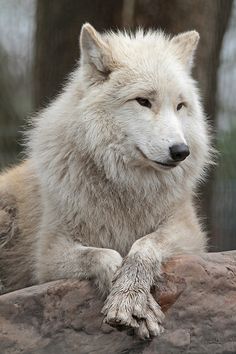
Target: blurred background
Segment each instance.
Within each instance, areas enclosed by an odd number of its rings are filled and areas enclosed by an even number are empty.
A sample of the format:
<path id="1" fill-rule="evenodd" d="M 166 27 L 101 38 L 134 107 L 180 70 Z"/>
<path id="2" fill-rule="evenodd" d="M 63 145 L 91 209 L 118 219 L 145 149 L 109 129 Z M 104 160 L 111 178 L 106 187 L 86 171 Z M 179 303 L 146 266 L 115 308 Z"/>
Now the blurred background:
<path id="1" fill-rule="evenodd" d="M 81 26 L 85 22 L 90 22 L 97 30 L 144 27 L 160 28 L 173 34 L 193 29 L 199 31 L 201 39 L 196 58 L 194 76 L 199 82 L 205 109 L 213 128 L 215 144 L 219 151 L 218 166 L 211 171 L 207 182 L 200 190 L 199 210 L 210 236 L 210 250 L 214 251 L 236 249 L 236 106 L 236 0 L 59 0 L 0 0 L 0 171 L 22 159 L 22 131 L 30 115 L 46 105 L 61 89 L 69 72 L 76 66 L 79 57 L 78 36 Z"/>

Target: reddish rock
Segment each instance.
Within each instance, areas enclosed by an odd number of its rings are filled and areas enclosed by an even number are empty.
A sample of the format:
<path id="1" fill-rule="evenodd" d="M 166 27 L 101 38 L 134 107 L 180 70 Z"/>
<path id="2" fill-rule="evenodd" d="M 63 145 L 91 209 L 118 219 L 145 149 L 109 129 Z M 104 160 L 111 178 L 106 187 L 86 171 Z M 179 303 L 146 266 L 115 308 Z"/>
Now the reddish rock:
<path id="1" fill-rule="evenodd" d="M 231 252 L 207 254 L 201 257 L 193 256 L 185 256 L 174 259 L 166 264 L 163 279 L 158 290 L 154 288 L 153 292 L 166 314 L 164 326 L 166 330 L 159 338 L 144 342 L 134 337 L 129 331 L 121 332 L 102 323 L 103 318 L 100 312 L 102 305 L 90 283 L 86 281 L 80 282 L 73 280 L 53 282 L 20 290 L 0 296 L 0 354 L 85 354 L 94 353 L 99 354 L 134 353 L 152 354 L 191 353 L 207 354 L 216 353 L 236 353 L 236 251 Z"/>

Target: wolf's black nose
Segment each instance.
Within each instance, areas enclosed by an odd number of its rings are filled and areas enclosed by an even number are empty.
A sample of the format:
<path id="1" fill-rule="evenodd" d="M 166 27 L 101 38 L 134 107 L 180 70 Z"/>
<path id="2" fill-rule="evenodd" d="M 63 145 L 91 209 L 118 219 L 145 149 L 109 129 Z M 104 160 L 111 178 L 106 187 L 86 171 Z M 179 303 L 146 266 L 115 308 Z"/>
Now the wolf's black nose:
<path id="1" fill-rule="evenodd" d="M 169 148 L 170 152 L 170 154 L 173 160 L 177 162 L 180 161 L 184 160 L 190 153 L 189 149 L 187 145 L 183 143 L 179 144 L 176 144 L 172 146 Z"/>

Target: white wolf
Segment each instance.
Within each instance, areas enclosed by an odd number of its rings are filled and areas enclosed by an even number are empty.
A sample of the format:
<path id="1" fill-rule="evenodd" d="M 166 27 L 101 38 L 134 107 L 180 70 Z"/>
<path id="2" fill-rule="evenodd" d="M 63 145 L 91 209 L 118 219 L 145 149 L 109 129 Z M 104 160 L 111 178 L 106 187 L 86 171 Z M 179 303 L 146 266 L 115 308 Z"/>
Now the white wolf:
<path id="1" fill-rule="evenodd" d="M 163 314 L 150 293 L 151 286 L 157 282 L 161 271 L 161 263 L 169 257 L 182 253 L 199 253 L 205 250 L 206 238 L 197 218 L 193 202 L 193 198 L 198 182 L 203 176 L 210 159 L 209 134 L 196 86 L 191 76 L 193 57 L 199 38 L 198 32 L 191 31 L 169 38 L 159 31 L 137 31 L 134 35 L 124 32 L 99 34 L 90 24 L 84 24 L 80 37 L 81 61 L 62 93 L 34 119 L 34 125 L 29 137 L 29 159 L 20 166 L 0 176 L 0 199 L 1 269 L 6 291 L 35 283 L 64 278 L 94 279 L 103 294 L 108 294 L 103 310 L 106 322 L 112 325 L 123 325 L 135 328 L 140 337 L 146 338 L 160 334 Z"/>

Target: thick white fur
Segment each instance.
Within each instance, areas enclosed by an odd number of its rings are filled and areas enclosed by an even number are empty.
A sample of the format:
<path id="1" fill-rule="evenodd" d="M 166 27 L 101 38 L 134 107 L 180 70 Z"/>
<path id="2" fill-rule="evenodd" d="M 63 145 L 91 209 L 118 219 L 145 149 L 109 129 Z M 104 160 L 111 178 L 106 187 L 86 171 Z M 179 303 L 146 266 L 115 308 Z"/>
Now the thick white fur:
<path id="1" fill-rule="evenodd" d="M 161 261 L 180 253 L 199 253 L 205 250 L 206 238 L 200 227 L 193 204 L 193 196 L 209 162 L 209 136 L 196 85 L 190 74 L 193 57 L 199 37 L 194 31 L 177 36 L 171 39 L 158 31 L 139 31 L 132 35 L 124 32 L 99 34 L 87 23 L 83 28 L 80 40 L 81 50 L 81 63 L 71 76 L 64 90 L 33 122 L 34 126 L 29 137 L 29 158 L 27 169 L 32 171 L 38 184 L 40 212 L 34 231 L 32 252 L 34 281 L 41 282 L 65 277 L 94 278 L 103 293 L 110 292 L 104 307 L 105 321 L 113 325 L 124 325 L 136 328 L 139 335 L 144 338 L 160 333 L 163 314 L 150 293 L 150 288 L 159 277 Z M 183 142 L 189 146 L 190 155 L 176 167 L 167 169 L 154 161 L 165 163 L 169 158 L 169 146 Z M 138 104 L 135 97 L 143 97 L 151 101 L 152 107 L 148 108 Z M 179 112 L 176 107 L 181 102 L 186 103 Z M 111 281 L 116 271 L 112 287 Z"/>

